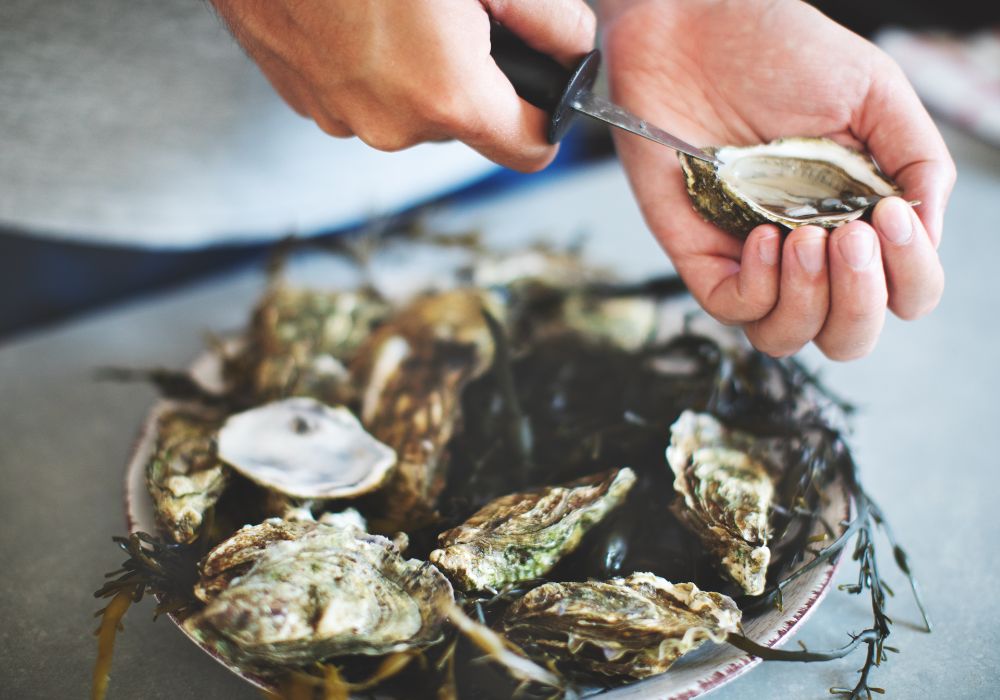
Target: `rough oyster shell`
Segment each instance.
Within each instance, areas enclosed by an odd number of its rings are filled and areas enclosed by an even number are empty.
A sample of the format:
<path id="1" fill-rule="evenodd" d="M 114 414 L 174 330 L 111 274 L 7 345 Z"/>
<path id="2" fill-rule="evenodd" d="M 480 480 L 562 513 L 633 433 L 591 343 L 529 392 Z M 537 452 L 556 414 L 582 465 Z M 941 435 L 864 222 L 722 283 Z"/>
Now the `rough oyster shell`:
<path id="1" fill-rule="evenodd" d="M 372 521 L 378 531 L 408 530 L 431 519 L 437 498 L 444 486 L 448 462 L 446 447 L 461 420 L 460 394 L 468 383 L 488 369 L 493 360 L 494 344 L 483 309 L 502 319 L 503 311 L 490 295 L 476 290 L 459 289 L 422 297 L 403 309 L 371 335 L 358 354 L 358 362 L 351 368 L 363 389 L 361 414 L 364 424 L 375 437 L 396 450 L 398 464 L 381 497 L 381 517 Z"/>
<path id="2" fill-rule="evenodd" d="M 441 547 L 430 554 L 430 560 L 447 574 L 464 591 L 496 590 L 507 584 L 536 578 L 548 572 L 562 557 L 575 549 L 586 532 L 603 519 L 606 514 L 623 502 L 637 478 L 630 468 L 600 474 L 563 486 L 551 486 L 528 492 L 510 494 L 490 502 L 460 526 L 439 535 Z"/>
<path id="3" fill-rule="evenodd" d="M 215 433 L 218 426 L 218 420 L 183 410 L 172 410 L 159 416 L 156 426 L 156 443 L 154 451 L 146 467 L 146 482 L 159 522 L 175 542 L 190 543 L 196 538 L 206 512 L 215 505 L 227 485 L 229 474 L 227 467 L 216 456 Z"/>
<path id="4" fill-rule="evenodd" d="M 374 327 L 389 314 L 389 306 L 374 293 L 364 289 L 353 291 L 327 291 L 292 288 L 279 284 L 268 291 L 255 310 L 250 329 L 248 346 L 239 359 L 243 367 L 233 368 L 235 373 L 249 378 L 251 395 L 255 404 L 292 396 L 310 396 L 331 405 L 346 403 L 353 398 L 354 388 L 345 364 L 352 360 L 358 348 Z"/>
<path id="5" fill-rule="evenodd" d="M 810 224 L 831 228 L 860 217 L 882 197 L 900 195 L 900 190 L 881 172 L 868 156 L 824 138 L 784 138 L 765 144 L 743 147 L 732 146 L 712 147 L 703 150 L 719 159 L 721 166 L 679 154 L 689 193 L 696 209 L 704 219 L 731 233 L 745 238 L 755 226 L 766 223 L 776 223 L 788 228 Z"/>
<path id="6" fill-rule="evenodd" d="M 718 593 L 700 591 L 694 583 L 673 583 L 652 574 L 642 572 L 604 582 L 548 583 L 534 589 L 512 605 L 502 621 L 504 634 L 532 656 L 551 659 L 596 674 L 617 677 L 643 678 L 666 671 L 676 659 L 706 641 L 723 642 L 728 633 L 737 631 L 741 613 L 732 599 Z"/>
<path id="7" fill-rule="evenodd" d="M 268 489 L 290 497 L 305 499 L 329 499 L 354 497 L 378 488 L 386 479 L 396 461 L 396 452 L 368 434 L 351 412 L 344 408 L 331 408 L 312 398 L 296 397 L 267 404 L 229 417 L 219 432 L 217 455 L 236 471 Z"/>
<path id="8" fill-rule="evenodd" d="M 758 595 L 764 592 L 767 567 L 770 560 L 768 518 L 774 491 L 773 482 L 764 465 L 749 452 L 754 440 L 752 436 L 727 429 L 709 414 L 685 411 L 671 427 L 671 443 L 666 451 L 667 459 L 675 474 L 674 489 L 684 498 L 675 504 L 675 513 L 717 558 L 722 571 L 751 595 Z"/>
<path id="9" fill-rule="evenodd" d="M 350 654 L 380 655 L 430 644 L 439 640 L 445 612 L 454 599 L 450 583 L 433 565 L 413 559 L 404 560 L 389 539 L 364 533 L 353 527 L 298 523 L 292 526 L 299 536 L 287 540 L 284 534 L 267 540 L 248 572 L 232 580 L 201 612 L 185 621 L 185 626 L 194 636 L 234 661 L 260 667 L 276 665 L 304 665 L 334 656 Z"/>

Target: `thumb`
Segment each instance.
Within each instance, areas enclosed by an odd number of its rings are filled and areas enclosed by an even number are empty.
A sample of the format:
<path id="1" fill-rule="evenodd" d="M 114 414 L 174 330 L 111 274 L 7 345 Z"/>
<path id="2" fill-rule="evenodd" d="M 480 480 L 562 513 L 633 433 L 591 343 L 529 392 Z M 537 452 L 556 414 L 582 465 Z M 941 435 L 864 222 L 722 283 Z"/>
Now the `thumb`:
<path id="1" fill-rule="evenodd" d="M 568 65 L 593 48 L 596 30 L 596 18 L 589 6 L 582 0 L 548 0 L 541 2 L 537 0 L 480 0 L 494 20 L 499 22 L 533 48 L 554 58 L 561 63 Z"/>

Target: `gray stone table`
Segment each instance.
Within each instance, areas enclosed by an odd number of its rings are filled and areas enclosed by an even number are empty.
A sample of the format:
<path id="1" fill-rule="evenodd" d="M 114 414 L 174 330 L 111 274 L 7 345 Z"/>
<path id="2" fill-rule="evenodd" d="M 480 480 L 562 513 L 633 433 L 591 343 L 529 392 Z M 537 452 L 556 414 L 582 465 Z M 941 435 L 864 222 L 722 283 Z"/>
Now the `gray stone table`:
<path id="1" fill-rule="evenodd" d="M 887 576 L 899 595 L 890 604 L 896 624 L 892 639 L 904 652 L 877 673 L 876 682 L 898 698 L 983 698 L 1000 696 L 996 670 L 1000 662 L 1000 598 L 996 594 L 1000 508 L 1000 453 L 995 442 L 1000 431 L 1000 326 L 997 322 L 1000 300 L 1000 152 L 949 132 L 961 176 L 948 214 L 943 254 L 949 279 L 945 299 L 933 316 L 912 325 L 890 320 L 877 350 L 865 360 L 842 365 L 827 362 L 811 350 L 804 354 L 837 390 L 862 406 L 853 442 L 869 488 L 883 506 L 909 551 L 937 625 L 933 635 L 916 632 L 917 614 L 897 573 Z M 239 329 L 263 281 L 262 273 L 250 270 L 131 303 L 0 347 L 0 698 L 73 698 L 87 695 L 95 649 L 92 590 L 119 560 L 109 538 L 124 531 L 120 479 L 133 437 L 155 394 L 148 387 L 94 382 L 94 368 L 103 365 L 185 365 L 201 350 L 203 332 Z M 608 262 L 639 273 L 663 270 L 667 265 L 645 231 L 617 165 L 612 163 L 483 202 L 431 215 L 433 225 L 444 228 L 483 227 L 491 237 L 512 243 L 542 234 L 558 239 L 589 231 L 593 250 Z M 150 604 L 132 610 L 116 650 L 109 698 L 256 698 L 258 693 L 205 656 L 165 620 L 152 623 Z M 825 698 L 829 686 L 852 682 L 861 656 L 826 665 L 765 664 L 715 694 L 718 699 Z M 845 629 L 862 627 L 867 621 L 865 602 L 834 591 L 798 635 L 815 649 L 842 644 Z"/>

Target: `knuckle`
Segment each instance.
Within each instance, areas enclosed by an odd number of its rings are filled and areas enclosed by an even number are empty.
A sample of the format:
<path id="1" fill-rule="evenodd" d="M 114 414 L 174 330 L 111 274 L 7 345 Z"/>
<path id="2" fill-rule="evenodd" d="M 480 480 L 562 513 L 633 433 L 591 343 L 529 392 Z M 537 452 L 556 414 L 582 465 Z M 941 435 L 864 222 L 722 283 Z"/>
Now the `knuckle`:
<path id="1" fill-rule="evenodd" d="M 469 107 L 464 99 L 450 91 L 445 91 L 441 94 L 424 96 L 418 107 L 419 112 L 434 129 L 449 136 L 456 136 L 466 139 L 475 138 L 481 135 L 483 129 L 481 121 Z"/>
<path id="2" fill-rule="evenodd" d="M 775 340 L 767 338 L 765 334 L 758 333 L 755 328 L 747 327 L 746 332 L 747 337 L 751 344 L 757 351 L 776 359 L 780 359 L 788 357 L 794 354 L 804 346 L 800 343 L 789 343 L 775 342 Z"/>
<path id="3" fill-rule="evenodd" d="M 328 135 L 339 138 L 345 138 L 351 136 L 352 132 L 340 121 L 322 112 L 313 116 L 313 119 L 319 128 Z"/>
<path id="4" fill-rule="evenodd" d="M 395 129 L 366 128 L 358 131 L 358 136 L 364 143 L 377 150 L 385 152 L 398 152 L 414 145 L 419 141 L 414 135 Z"/>

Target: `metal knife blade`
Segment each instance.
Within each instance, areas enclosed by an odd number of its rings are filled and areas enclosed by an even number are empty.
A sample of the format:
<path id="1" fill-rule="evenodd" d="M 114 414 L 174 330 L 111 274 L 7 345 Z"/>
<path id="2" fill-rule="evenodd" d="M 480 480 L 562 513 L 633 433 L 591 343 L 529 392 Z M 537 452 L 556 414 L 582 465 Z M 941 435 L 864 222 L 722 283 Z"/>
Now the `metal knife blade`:
<path id="1" fill-rule="evenodd" d="M 643 120 L 619 106 L 589 91 L 580 91 L 569 104 L 574 110 L 618 128 L 620 128 L 691 156 L 717 165 L 721 164 L 716 158 L 698 148 Z"/>

